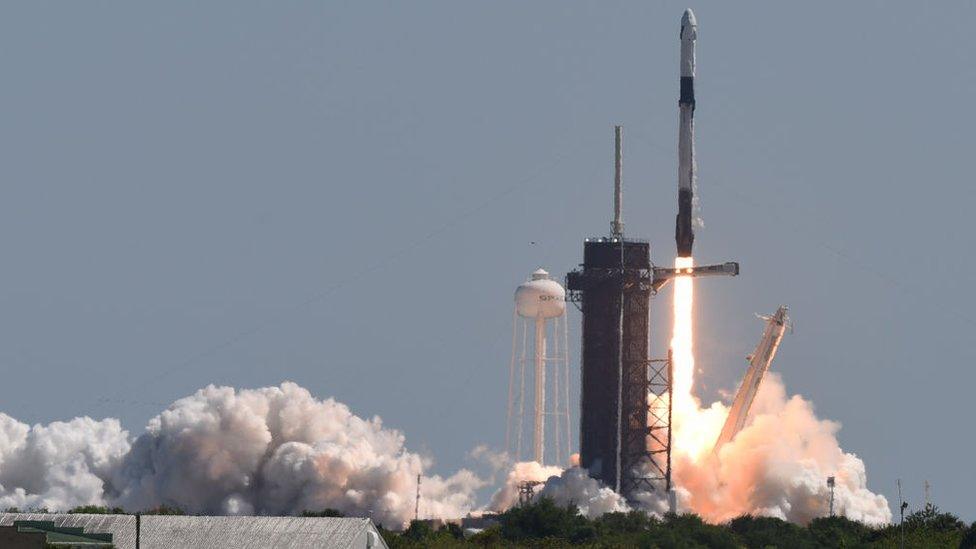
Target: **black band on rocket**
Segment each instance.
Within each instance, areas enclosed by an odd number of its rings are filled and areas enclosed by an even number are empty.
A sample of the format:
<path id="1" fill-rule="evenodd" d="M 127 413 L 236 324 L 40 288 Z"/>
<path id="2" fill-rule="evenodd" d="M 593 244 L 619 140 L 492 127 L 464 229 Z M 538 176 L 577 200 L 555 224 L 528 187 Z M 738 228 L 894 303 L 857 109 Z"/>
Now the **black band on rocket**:
<path id="1" fill-rule="evenodd" d="M 680 94 L 679 103 L 695 105 L 694 86 L 694 77 L 680 77 Z"/>

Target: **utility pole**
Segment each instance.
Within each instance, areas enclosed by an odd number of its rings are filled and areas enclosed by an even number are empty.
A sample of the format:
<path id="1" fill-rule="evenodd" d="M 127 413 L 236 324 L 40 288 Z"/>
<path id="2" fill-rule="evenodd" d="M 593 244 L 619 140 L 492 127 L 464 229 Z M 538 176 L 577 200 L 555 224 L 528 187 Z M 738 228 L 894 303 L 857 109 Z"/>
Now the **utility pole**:
<path id="1" fill-rule="evenodd" d="M 421 474 L 417 474 L 417 484 L 415 504 L 415 521 L 419 520 L 419 508 L 420 498 L 421 478 Z"/>
<path id="2" fill-rule="evenodd" d="M 908 504 L 903 499 L 902 495 L 901 478 L 897 479 L 898 493 L 900 516 L 900 521 L 899 525 L 900 533 L 900 545 L 901 549 L 904 549 L 905 545 L 904 532 L 904 512 Z"/>
<path id="3" fill-rule="evenodd" d="M 827 484 L 830 490 L 829 503 L 829 516 L 834 517 L 835 484 L 835 477 L 830 475 L 827 479 Z"/>

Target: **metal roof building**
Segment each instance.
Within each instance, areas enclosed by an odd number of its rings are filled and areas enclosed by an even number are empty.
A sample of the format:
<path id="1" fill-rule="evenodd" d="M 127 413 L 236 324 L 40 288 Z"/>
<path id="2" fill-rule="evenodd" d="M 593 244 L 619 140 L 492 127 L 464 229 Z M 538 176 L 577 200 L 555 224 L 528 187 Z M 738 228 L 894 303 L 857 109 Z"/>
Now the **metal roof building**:
<path id="1" fill-rule="evenodd" d="M 143 515 L 141 519 L 138 549 L 200 548 L 271 549 L 326 548 L 389 549 L 381 535 L 368 518 L 299 517 L 182 516 L 162 515 Z M 86 532 L 112 533 L 116 549 L 136 549 L 137 545 L 136 517 L 132 515 L 1 513 L 0 526 L 24 520 L 51 520 L 58 526 L 84 527 Z"/>
<path id="2" fill-rule="evenodd" d="M 86 514 L 52 514 L 30 513 L 0 513 L 0 526 L 13 526 L 15 521 L 51 521 L 58 527 L 82 527 L 86 533 L 112 533 L 114 546 L 118 549 L 135 549 L 136 516 L 130 515 Z"/>

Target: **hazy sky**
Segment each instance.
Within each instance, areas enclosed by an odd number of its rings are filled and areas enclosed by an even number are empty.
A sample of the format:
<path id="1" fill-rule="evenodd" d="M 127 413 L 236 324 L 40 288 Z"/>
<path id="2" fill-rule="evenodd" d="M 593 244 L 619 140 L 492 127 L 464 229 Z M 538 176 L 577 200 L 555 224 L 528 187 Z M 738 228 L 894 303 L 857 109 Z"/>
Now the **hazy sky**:
<path id="1" fill-rule="evenodd" d="M 513 289 L 540 264 L 560 276 L 581 261 L 582 238 L 609 232 L 613 123 L 625 125 L 625 218 L 628 235 L 650 238 L 655 262 L 672 262 L 676 175 L 678 23 L 686 4 L 637 2 L 388 2 L 6 3 L 0 11 L 0 252 L 0 409 L 26 422 L 44 422 L 81 415 L 116 416 L 135 434 L 166 404 L 208 383 L 253 387 L 291 380 L 405 431 L 409 447 L 432 454 L 441 473 L 463 466 L 473 445 L 503 443 Z M 894 499 L 899 476 L 914 507 L 928 479 L 935 504 L 976 520 L 972 394 L 976 379 L 972 160 L 976 117 L 976 10 L 971 3 L 693 4 L 699 23 L 696 127 L 704 227 L 695 240 L 699 261 L 740 260 L 743 276 L 699 283 L 697 314 L 700 393 L 709 401 L 734 388 L 763 326 L 752 315 L 789 304 L 796 324 L 774 363 L 789 390 L 812 399 L 820 416 L 841 422 L 841 446 L 865 460 L 870 488 Z M 655 356 L 666 353 L 670 297 L 665 291 L 653 302 Z M 573 312 L 570 339 L 578 346 L 579 313 Z"/>

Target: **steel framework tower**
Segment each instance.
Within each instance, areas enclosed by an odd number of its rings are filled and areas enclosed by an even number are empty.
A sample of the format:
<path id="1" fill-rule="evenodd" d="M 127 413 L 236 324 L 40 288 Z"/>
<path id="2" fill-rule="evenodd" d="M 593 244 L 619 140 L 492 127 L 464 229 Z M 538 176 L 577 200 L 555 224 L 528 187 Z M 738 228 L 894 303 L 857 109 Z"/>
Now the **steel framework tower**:
<path id="1" fill-rule="evenodd" d="M 580 463 L 592 476 L 629 498 L 642 491 L 652 491 L 660 481 L 670 490 L 670 360 L 651 360 L 649 354 L 649 301 L 655 290 L 655 270 L 650 261 L 650 247 L 647 241 L 623 238 L 621 127 L 614 128 L 614 216 L 611 225 L 612 237 L 588 239 L 584 242 L 584 260 L 582 268 L 567 274 L 568 300 L 577 304 L 583 314 L 582 327 L 580 445 Z"/>
<path id="2" fill-rule="evenodd" d="M 642 486 L 652 490 L 651 480 L 669 478 L 667 462 L 661 463 L 659 457 L 670 453 L 669 435 L 660 436 L 661 431 L 671 431 L 665 414 L 655 414 L 654 433 L 662 443 L 653 448 L 650 421 L 651 361 L 649 357 L 649 302 L 653 289 L 653 274 L 647 242 L 613 237 L 587 240 L 584 244 L 584 267 L 567 275 L 568 300 L 578 304 L 583 315 L 582 330 L 580 448 L 580 464 L 592 475 L 625 496 L 631 496 Z M 667 390 L 669 377 L 666 366 L 654 368 L 655 387 Z M 655 478 L 651 471 L 660 472 Z"/>

